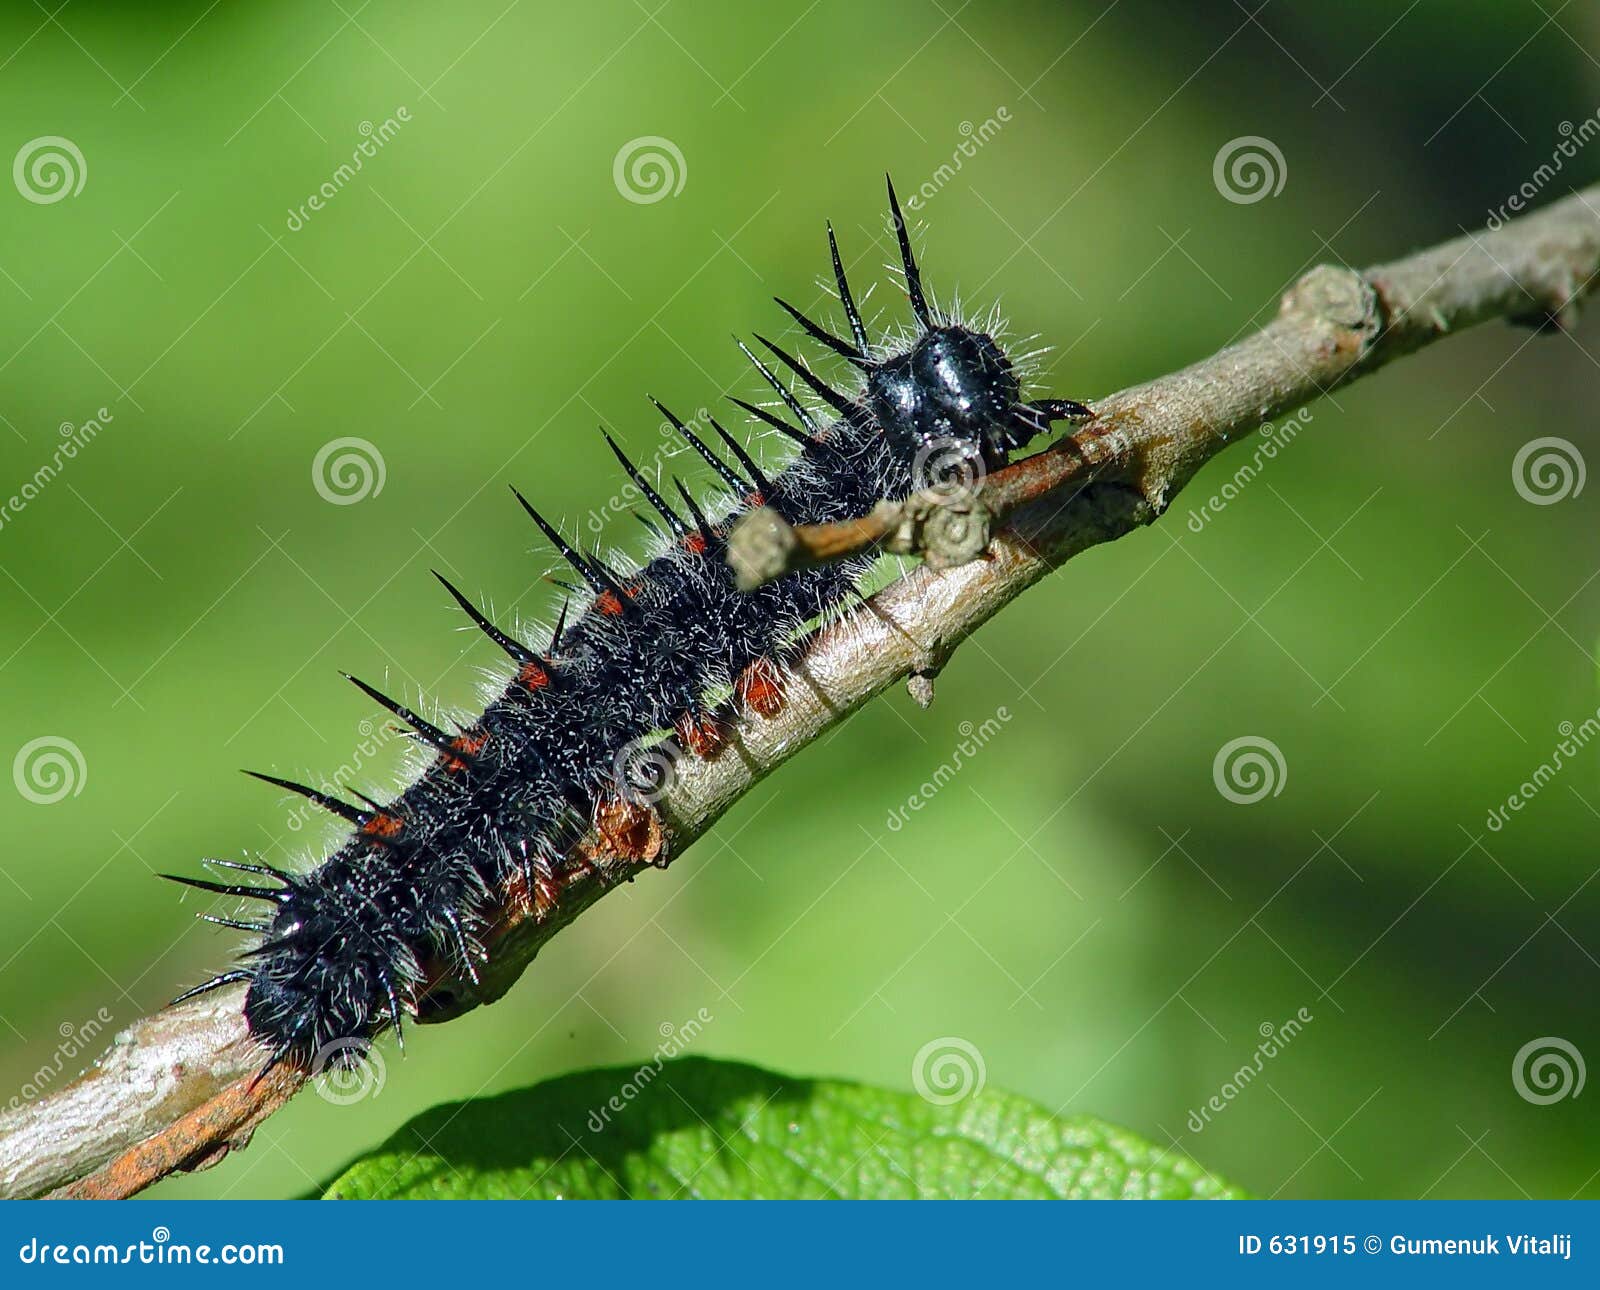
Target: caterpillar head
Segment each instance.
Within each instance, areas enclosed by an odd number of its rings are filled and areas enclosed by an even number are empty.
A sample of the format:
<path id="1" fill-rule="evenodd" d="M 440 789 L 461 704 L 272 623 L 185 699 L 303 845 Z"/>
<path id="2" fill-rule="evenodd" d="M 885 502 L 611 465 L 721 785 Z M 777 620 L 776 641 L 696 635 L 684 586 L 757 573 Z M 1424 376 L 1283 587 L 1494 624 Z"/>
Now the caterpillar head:
<path id="1" fill-rule="evenodd" d="M 895 450 L 910 459 L 936 446 L 953 448 L 989 466 L 1003 463 L 1007 452 L 1037 431 L 1031 428 L 1019 438 L 1020 387 L 1009 360 L 992 337 L 954 324 L 927 329 L 905 353 L 874 365 L 867 376 L 867 397 L 874 416 Z"/>

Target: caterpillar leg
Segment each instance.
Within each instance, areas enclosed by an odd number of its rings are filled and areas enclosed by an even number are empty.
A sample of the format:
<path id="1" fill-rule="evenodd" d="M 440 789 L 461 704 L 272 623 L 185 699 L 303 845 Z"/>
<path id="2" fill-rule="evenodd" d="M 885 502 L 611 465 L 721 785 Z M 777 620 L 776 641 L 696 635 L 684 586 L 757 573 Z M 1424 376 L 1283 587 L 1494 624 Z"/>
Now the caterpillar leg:
<path id="1" fill-rule="evenodd" d="M 555 905 L 559 897 L 561 888 L 550 857 L 537 845 L 530 845 L 525 839 L 517 848 L 518 854 L 513 857 L 511 873 L 506 883 L 506 895 L 508 902 L 536 918 L 542 919 Z"/>
<path id="2" fill-rule="evenodd" d="M 1015 404 L 1009 425 L 1001 437 L 1006 451 L 1013 451 L 1024 446 L 1037 436 L 1048 432 L 1051 423 L 1062 420 L 1077 422 L 1092 419 L 1095 414 L 1092 408 L 1080 402 L 1069 399 L 1051 398 Z"/>
<path id="3" fill-rule="evenodd" d="M 1063 420 L 1089 420 L 1095 415 L 1092 409 L 1080 402 L 1068 399 L 1053 398 L 1033 401 L 1028 406 L 1048 421 Z"/>

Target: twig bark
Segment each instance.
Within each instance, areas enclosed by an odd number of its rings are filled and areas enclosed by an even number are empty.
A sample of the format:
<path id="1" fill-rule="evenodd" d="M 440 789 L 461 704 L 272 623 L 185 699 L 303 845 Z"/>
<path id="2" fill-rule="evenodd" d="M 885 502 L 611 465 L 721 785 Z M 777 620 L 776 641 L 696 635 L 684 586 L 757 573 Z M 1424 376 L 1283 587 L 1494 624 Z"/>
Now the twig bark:
<path id="1" fill-rule="evenodd" d="M 882 500 L 866 516 L 841 522 L 791 526 L 771 507 L 760 507 L 740 518 L 729 537 L 728 561 L 742 590 L 749 591 L 788 572 L 819 566 L 870 550 L 921 556 L 935 569 L 944 569 L 976 559 L 987 550 L 995 523 L 1021 506 L 1083 479 L 1113 479 L 1119 466 L 1126 465 L 1120 440 L 1099 438 L 1098 417 L 1055 447 L 1002 468 L 975 485 L 952 485 L 926 489 L 898 502 Z"/>
<path id="2" fill-rule="evenodd" d="M 1156 519 L 1206 460 L 1259 425 L 1445 335 L 1495 317 L 1565 328 L 1600 269 L 1600 185 L 1498 229 L 1461 238 L 1363 273 L 1325 266 L 1311 270 L 1284 298 L 1278 317 L 1259 332 L 1191 367 L 1096 401 L 1096 419 L 1074 437 L 1096 467 L 1086 473 L 1074 455 L 1054 448 L 994 476 L 1008 490 L 987 502 L 1008 516 L 983 558 L 941 571 L 923 566 L 879 593 L 868 606 L 816 634 L 777 711 L 730 713 L 721 752 L 681 757 L 655 805 L 611 804 L 579 848 L 569 878 L 547 890 L 513 893 L 490 938 L 490 961 L 478 985 L 441 976 L 425 999 L 425 1020 L 445 1020 L 502 995 L 550 938 L 610 888 L 680 854 L 753 784 L 829 727 L 904 677 L 927 683 L 963 639 L 1032 584 L 1076 554 Z M 213 1164 L 299 1087 L 306 1073 L 285 1070 L 251 1085 L 264 1057 L 246 1031 L 236 990 L 143 1019 L 121 1035 L 93 1071 L 55 1094 L 0 1118 L 0 1195 L 126 1195 L 177 1169 Z"/>

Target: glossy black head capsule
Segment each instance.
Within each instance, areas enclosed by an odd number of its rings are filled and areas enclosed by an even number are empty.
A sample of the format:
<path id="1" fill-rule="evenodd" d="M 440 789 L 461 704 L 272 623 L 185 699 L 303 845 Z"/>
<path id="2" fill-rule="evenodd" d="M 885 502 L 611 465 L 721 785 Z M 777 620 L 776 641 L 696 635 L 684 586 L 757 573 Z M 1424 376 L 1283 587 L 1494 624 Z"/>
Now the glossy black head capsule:
<path id="1" fill-rule="evenodd" d="M 956 325 L 943 325 L 924 332 L 906 353 L 874 366 L 867 376 L 867 395 L 873 415 L 897 452 L 911 457 L 931 447 L 948 445 L 952 440 L 971 447 L 972 454 L 990 466 L 1002 463 L 1007 452 L 1019 444 L 1015 415 L 1021 400 L 1019 384 L 1009 361 L 991 336 Z"/>

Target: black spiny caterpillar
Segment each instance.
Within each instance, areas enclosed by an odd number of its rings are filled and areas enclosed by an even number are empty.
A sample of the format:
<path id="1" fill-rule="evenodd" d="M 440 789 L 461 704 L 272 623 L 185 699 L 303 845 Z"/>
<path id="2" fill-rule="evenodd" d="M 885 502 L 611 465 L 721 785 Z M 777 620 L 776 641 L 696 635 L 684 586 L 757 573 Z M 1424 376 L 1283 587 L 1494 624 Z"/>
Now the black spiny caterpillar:
<path id="1" fill-rule="evenodd" d="M 1055 421 L 1089 414 L 1071 400 L 1023 401 L 1014 365 L 992 335 L 943 317 L 927 300 L 892 184 L 889 201 L 917 332 L 905 343 L 871 345 L 828 228 L 832 265 L 850 339 L 836 337 L 786 303 L 777 301 L 809 335 L 863 374 L 860 389 L 841 393 L 771 341 L 756 338 L 806 385 L 823 407 L 810 409 L 754 354 L 744 350 L 797 425 L 758 405 L 735 403 L 800 448 L 778 471 L 765 472 L 735 438 L 712 420 L 732 465 L 668 411 L 661 411 L 727 489 L 709 516 L 676 479 L 681 509 L 669 504 L 606 436 L 622 467 L 654 512 L 655 552 L 637 571 L 624 572 L 574 548 L 520 495 L 516 497 L 583 582 L 575 614 L 564 608 L 547 645 L 536 651 L 493 626 L 451 583 L 444 584 L 469 617 L 511 658 L 516 673 L 473 722 L 452 735 L 356 680 L 436 754 L 426 769 L 392 801 L 352 804 L 290 781 L 260 775 L 349 821 L 354 831 L 332 856 L 310 872 L 292 873 L 261 864 L 211 862 L 269 881 L 270 886 L 176 878 L 204 891 L 267 903 L 261 922 L 201 916 L 261 936 L 238 966 L 186 992 L 181 999 L 233 982 L 248 982 L 245 1013 L 251 1032 L 280 1060 L 311 1068 L 420 1012 L 425 960 L 476 981 L 486 914 L 513 889 L 532 902 L 559 891 L 568 851 L 604 803 L 629 794 L 629 753 L 655 733 L 671 728 L 697 753 L 715 736 L 708 696 L 732 686 L 736 703 L 769 716 L 781 702 L 785 669 L 799 657 L 805 625 L 840 610 L 872 562 L 869 556 L 789 574 L 750 593 L 738 592 L 725 560 L 727 534 L 740 513 L 764 503 L 797 525 L 853 518 L 932 481 L 925 472 L 998 465 Z"/>

